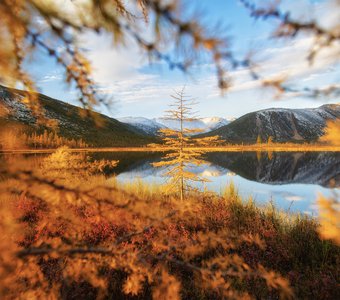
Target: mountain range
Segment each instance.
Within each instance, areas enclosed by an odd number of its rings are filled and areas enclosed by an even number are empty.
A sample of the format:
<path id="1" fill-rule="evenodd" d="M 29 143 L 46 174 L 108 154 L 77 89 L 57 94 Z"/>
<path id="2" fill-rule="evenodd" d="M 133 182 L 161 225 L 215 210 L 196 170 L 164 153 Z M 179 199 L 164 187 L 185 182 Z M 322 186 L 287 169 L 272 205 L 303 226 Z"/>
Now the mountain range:
<path id="1" fill-rule="evenodd" d="M 157 142 L 156 138 L 147 134 L 135 127 L 124 123 L 99 113 L 93 113 L 94 118 L 86 118 L 81 116 L 86 115 L 85 110 L 76 106 L 54 99 L 42 94 L 38 94 L 39 101 L 43 108 L 45 116 L 49 119 L 57 120 L 58 126 L 58 135 L 70 139 L 81 139 L 91 146 L 100 147 L 127 146 L 140 146 L 150 143 Z M 51 130 L 46 126 L 37 124 L 36 119 L 32 113 L 22 101 L 25 95 L 23 91 L 15 89 L 10 89 L 0 85 L 0 125 L 2 128 L 6 127 L 10 128 L 16 125 L 20 125 L 26 133 L 30 133 L 35 132 L 40 133 L 46 130 Z M 100 120 L 102 125 L 98 126 L 94 120 L 95 118 Z"/>
<path id="2" fill-rule="evenodd" d="M 340 118 L 340 104 L 326 104 L 317 108 L 293 109 L 271 108 L 249 113 L 224 126 L 218 128 L 202 135 L 204 136 L 212 136 L 217 135 L 228 142 L 233 143 L 255 143 L 259 137 L 264 142 L 268 141 L 270 136 L 274 142 L 310 142 L 315 141 L 324 134 L 324 129 L 328 120 L 332 120 Z"/>
<path id="3" fill-rule="evenodd" d="M 233 121 L 218 117 L 210 118 L 201 118 L 184 124 L 187 128 L 199 128 L 202 132 L 199 136 L 211 136 L 218 135 L 228 143 L 255 143 L 259 136 L 262 141 L 267 141 L 270 136 L 275 142 L 313 142 L 323 135 L 326 122 L 340 117 L 340 104 L 327 104 L 317 108 L 303 109 L 288 109 L 272 108 L 249 113 Z M 82 117 L 86 112 L 84 109 L 41 94 L 37 94 L 47 118 L 56 120 L 58 124 L 58 135 L 70 139 L 81 139 L 91 146 L 98 147 L 131 146 L 140 146 L 160 141 L 157 131 L 162 128 L 178 129 L 179 122 L 163 118 L 148 119 L 141 117 L 129 117 L 116 119 L 97 113 L 92 113 L 103 122 L 101 126 L 97 126 L 93 119 Z M 25 95 L 24 91 L 8 88 L 0 85 L 0 126 L 3 128 L 7 126 L 20 125 L 27 132 L 41 132 L 46 129 L 51 130 L 46 126 L 37 124 L 36 119 L 32 113 L 22 101 Z"/>
<path id="4" fill-rule="evenodd" d="M 164 118 L 157 118 L 149 119 L 142 117 L 124 117 L 117 119 L 122 122 L 136 127 L 148 134 L 156 135 L 160 129 L 168 128 L 170 129 L 179 130 L 180 126 L 180 121 Z M 229 120 L 219 117 L 208 117 L 206 118 L 198 118 L 191 121 L 185 121 L 184 126 L 189 129 L 198 129 L 202 133 L 206 133 L 228 124 L 229 124 Z"/>
<path id="5" fill-rule="evenodd" d="M 274 185 L 289 184 L 317 184 L 325 187 L 340 186 L 340 152 L 275 152 L 270 156 L 264 152 L 259 156 L 254 152 L 229 152 L 227 156 L 224 152 L 209 152 L 204 155 L 204 163 L 191 169 L 196 175 L 208 178 L 217 176 L 218 177 L 228 174 L 236 174 L 248 180 Z M 119 160 L 119 164 L 115 169 L 107 172 L 113 172 L 117 175 L 120 174 L 124 175 L 128 178 L 146 178 L 150 176 L 161 177 L 167 170 L 166 166 L 159 168 L 152 167 L 152 163 L 161 161 L 162 157 L 162 153 L 158 152 L 134 152 L 130 153 L 114 152 L 106 152 L 104 153 L 91 153 L 93 159 Z"/>

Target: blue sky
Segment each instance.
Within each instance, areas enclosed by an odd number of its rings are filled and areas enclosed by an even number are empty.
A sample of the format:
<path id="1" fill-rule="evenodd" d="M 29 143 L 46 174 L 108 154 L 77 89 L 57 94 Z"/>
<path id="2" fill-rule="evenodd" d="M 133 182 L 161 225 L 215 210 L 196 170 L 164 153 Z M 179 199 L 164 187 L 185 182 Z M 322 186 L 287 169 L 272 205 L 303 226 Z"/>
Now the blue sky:
<path id="1" fill-rule="evenodd" d="M 104 108 L 97 109 L 113 117 L 132 116 L 157 117 L 162 116 L 171 100 L 170 94 L 176 89 L 186 86 L 186 91 L 199 101 L 197 109 L 201 117 L 216 116 L 229 118 L 238 117 L 248 112 L 270 107 L 286 107 L 293 108 L 316 107 L 324 103 L 339 102 L 339 99 L 310 99 L 292 95 L 275 98 L 275 92 L 261 88 L 258 82 L 254 82 L 249 76 L 246 69 L 232 70 L 233 86 L 229 92 L 222 96 L 217 87 L 217 80 L 211 64 L 206 63 L 193 67 L 190 74 L 184 74 L 179 71 L 170 70 L 162 61 L 150 64 L 146 57 L 140 54 L 132 42 L 127 48 L 114 49 L 108 36 L 88 33 L 81 37 L 81 45 L 86 48 L 94 70 L 93 76 L 103 92 L 114 100 L 109 112 Z M 270 77 L 283 76 L 289 78 L 291 83 L 296 86 L 321 87 L 333 82 L 340 82 L 340 69 L 339 62 L 333 54 L 333 49 L 326 49 L 318 56 L 314 65 L 310 67 L 305 59 L 313 41 L 308 35 L 299 36 L 294 40 L 280 41 L 269 38 L 275 27 L 275 21 L 255 21 L 249 17 L 247 10 L 236 0 L 186 0 L 184 5 L 191 10 L 204 12 L 204 22 L 210 25 L 218 22 L 226 28 L 225 33 L 231 37 L 233 50 L 241 58 L 251 50 L 262 74 Z M 28 65 L 42 93 L 76 105 L 76 91 L 64 84 L 62 70 L 43 55 L 37 54 Z M 334 25 L 334 20 L 340 19 L 340 12 L 332 9 L 331 1 L 287 0 L 282 2 L 281 8 L 292 12 L 292 16 L 301 19 L 317 18 L 324 27 Z"/>

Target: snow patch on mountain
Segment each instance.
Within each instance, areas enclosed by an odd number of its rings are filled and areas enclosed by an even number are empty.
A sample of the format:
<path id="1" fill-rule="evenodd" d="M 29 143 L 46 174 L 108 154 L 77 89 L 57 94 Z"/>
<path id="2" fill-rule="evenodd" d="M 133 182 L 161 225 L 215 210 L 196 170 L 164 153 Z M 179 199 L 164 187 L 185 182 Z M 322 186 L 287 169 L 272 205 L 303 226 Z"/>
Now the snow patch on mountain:
<path id="1" fill-rule="evenodd" d="M 195 119 L 191 121 L 185 121 L 183 126 L 189 129 L 198 129 L 202 131 L 202 133 L 210 131 L 216 129 L 229 123 L 226 119 L 218 117 L 211 117 L 207 118 L 201 118 Z M 165 118 L 156 118 L 152 120 L 154 120 L 159 123 L 168 128 L 179 130 L 180 128 L 180 123 L 178 120 L 174 120 Z"/>
<path id="2" fill-rule="evenodd" d="M 119 118 L 118 120 L 124 123 L 126 123 L 136 127 L 148 134 L 157 134 L 158 131 L 163 128 L 167 128 L 175 130 L 180 130 L 180 124 L 179 120 L 175 120 L 166 118 L 157 118 L 149 119 L 141 117 L 125 117 L 123 118 Z M 228 124 L 229 122 L 228 120 L 223 118 L 217 117 L 209 117 L 205 118 L 201 118 L 195 119 L 191 121 L 184 121 L 184 127 L 190 129 L 197 129 L 201 131 L 199 132 L 205 133 L 223 126 Z"/>
<path id="3" fill-rule="evenodd" d="M 164 128 L 164 125 L 154 120 L 149 119 L 142 117 L 121 117 L 123 118 L 118 118 L 119 121 L 136 127 L 144 132 L 148 134 L 155 135 L 160 129 Z"/>
<path id="4" fill-rule="evenodd" d="M 35 119 L 32 115 L 31 111 L 23 102 L 24 96 L 19 94 L 12 94 L 8 92 L 8 91 L 0 86 L 0 97 L 1 101 L 0 105 L 1 105 L 0 109 L 2 112 L 1 116 L 5 117 L 11 115 L 13 119 L 20 121 L 23 121 L 29 123 L 35 123 Z"/>
<path id="5" fill-rule="evenodd" d="M 259 135 L 263 141 L 267 141 L 270 137 L 276 142 L 288 142 L 315 141 L 324 134 L 324 129 L 328 120 L 332 120 L 340 118 L 340 104 L 326 104 L 316 108 L 297 109 L 277 108 L 271 108 L 249 113 L 224 126 L 210 132 L 206 135 L 217 135 L 231 143 L 255 143 Z"/>

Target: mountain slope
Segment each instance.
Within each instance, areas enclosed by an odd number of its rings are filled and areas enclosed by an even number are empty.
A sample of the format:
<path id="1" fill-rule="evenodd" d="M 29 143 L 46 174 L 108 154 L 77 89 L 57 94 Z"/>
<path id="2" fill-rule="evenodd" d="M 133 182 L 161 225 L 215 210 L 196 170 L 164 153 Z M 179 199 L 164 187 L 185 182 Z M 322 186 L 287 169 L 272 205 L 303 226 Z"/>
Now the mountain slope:
<path id="1" fill-rule="evenodd" d="M 95 117 L 100 119 L 103 125 L 98 128 L 92 118 L 82 117 L 86 110 L 49 97 L 42 94 L 38 94 L 40 102 L 45 112 L 45 116 L 49 119 L 55 119 L 58 123 L 58 135 L 71 139 L 83 139 L 87 144 L 97 147 L 124 146 L 137 146 L 155 142 L 155 138 L 150 137 L 140 130 L 130 125 L 122 123 L 117 120 L 98 113 L 94 113 Z M 19 125 L 24 126 L 26 132 L 40 132 L 47 128 L 44 126 L 37 126 L 35 118 L 30 111 L 21 101 L 24 96 L 24 92 L 16 89 L 10 89 L 0 85 L 0 112 L 0 126 L 10 126 Z"/>
<path id="2" fill-rule="evenodd" d="M 331 119 L 340 118 L 340 104 L 328 104 L 318 108 L 306 109 L 277 109 L 275 108 L 262 110 L 255 112 L 249 113 L 239 118 L 227 125 L 202 135 L 205 136 L 212 136 L 217 135 L 229 142 L 236 143 L 255 143 L 259 135 L 264 143 L 270 137 L 277 142 L 296 142 L 315 141 L 323 134 L 326 121 Z"/>
<path id="3" fill-rule="evenodd" d="M 124 117 L 117 120 L 132 125 L 138 128 L 147 134 L 156 135 L 160 129 L 164 128 L 168 128 L 176 130 L 179 130 L 181 124 L 176 120 L 172 120 L 164 118 L 157 118 L 149 119 L 141 117 Z M 185 127 L 191 129 L 198 129 L 202 131 L 202 133 L 208 132 L 212 130 L 216 129 L 229 123 L 226 119 L 217 117 L 210 118 L 199 118 L 192 121 L 186 121 L 184 124 Z"/>
<path id="4" fill-rule="evenodd" d="M 199 129 L 203 132 L 207 132 L 228 124 L 229 122 L 225 119 L 218 117 L 213 117 L 211 118 L 199 118 L 192 121 L 188 121 L 184 122 L 184 126 L 187 128 L 192 129 Z M 164 118 L 156 118 L 154 120 L 166 127 L 177 130 L 179 130 L 180 126 L 180 125 L 179 121 L 175 120 L 171 120 Z"/>
<path id="5" fill-rule="evenodd" d="M 163 128 L 164 128 L 164 124 L 159 123 L 153 119 L 149 119 L 142 117 L 124 117 L 122 118 L 118 118 L 119 121 L 123 123 L 131 125 L 139 129 L 145 133 L 149 135 L 157 135 L 158 131 Z"/>

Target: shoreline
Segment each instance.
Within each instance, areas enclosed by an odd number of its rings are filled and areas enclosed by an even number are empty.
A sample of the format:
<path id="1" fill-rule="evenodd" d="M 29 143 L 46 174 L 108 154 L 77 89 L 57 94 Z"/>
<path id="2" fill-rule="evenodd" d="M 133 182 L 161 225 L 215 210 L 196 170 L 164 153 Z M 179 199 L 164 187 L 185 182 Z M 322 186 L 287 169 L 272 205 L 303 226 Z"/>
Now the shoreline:
<path id="1" fill-rule="evenodd" d="M 232 145 L 234 146 L 214 147 L 198 148 L 194 147 L 189 149 L 196 150 L 203 150 L 206 152 L 340 152 L 340 146 L 324 146 L 320 145 L 316 146 L 309 146 L 305 147 L 292 145 L 275 145 L 271 146 L 241 145 Z M 69 148 L 68 151 L 73 152 L 141 152 L 164 152 L 171 151 L 171 148 L 155 147 L 104 147 L 102 148 L 98 147 L 93 148 Z M 0 154 L 19 154 L 42 153 L 52 153 L 58 148 L 51 148 L 47 149 L 8 149 L 0 150 Z"/>

